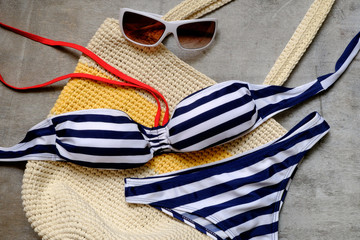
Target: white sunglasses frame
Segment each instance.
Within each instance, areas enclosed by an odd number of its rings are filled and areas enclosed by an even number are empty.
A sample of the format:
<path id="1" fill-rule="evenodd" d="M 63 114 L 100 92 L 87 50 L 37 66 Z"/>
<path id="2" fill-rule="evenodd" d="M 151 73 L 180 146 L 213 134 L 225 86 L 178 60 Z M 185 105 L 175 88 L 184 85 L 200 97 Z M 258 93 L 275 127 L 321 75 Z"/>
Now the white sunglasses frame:
<path id="1" fill-rule="evenodd" d="M 156 14 L 132 9 L 128 8 L 120 8 L 120 15 L 119 19 L 120 29 L 123 36 L 129 41 L 137 45 L 148 47 L 155 47 L 159 45 L 168 35 L 172 33 L 176 40 L 177 44 L 181 49 L 189 51 L 195 51 L 204 49 L 208 47 L 213 41 L 215 37 L 218 23 L 216 18 L 191 19 L 189 20 L 167 21 L 163 20 L 161 15 Z M 123 15 L 127 12 L 135 13 L 155 20 L 160 22 L 165 25 L 165 31 L 157 42 L 153 44 L 145 44 L 137 42 L 127 37 L 124 32 L 123 25 Z M 211 40 L 208 44 L 203 47 L 199 48 L 186 48 L 182 47 L 179 41 L 177 33 L 177 28 L 182 25 L 185 24 L 197 22 L 204 22 L 206 21 L 211 21 L 215 23 L 215 28 L 213 36 Z"/>

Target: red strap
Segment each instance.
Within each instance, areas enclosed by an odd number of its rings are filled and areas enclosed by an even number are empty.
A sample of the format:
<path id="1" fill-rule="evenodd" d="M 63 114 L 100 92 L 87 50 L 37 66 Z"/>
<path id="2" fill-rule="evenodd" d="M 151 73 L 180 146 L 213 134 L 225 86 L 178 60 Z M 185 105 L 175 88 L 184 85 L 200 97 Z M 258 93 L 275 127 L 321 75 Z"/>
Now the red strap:
<path id="1" fill-rule="evenodd" d="M 156 100 L 158 107 L 154 125 L 158 126 L 161 113 L 161 106 L 158 97 L 165 103 L 166 107 L 165 113 L 162 125 L 164 125 L 168 122 L 169 116 L 169 111 L 168 104 L 166 100 L 162 94 L 155 89 L 150 86 L 139 81 L 123 73 L 110 65 L 103 60 L 94 53 L 86 48 L 82 46 L 72 43 L 60 41 L 56 41 L 49 39 L 30 33 L 17 29 L 7 25 L 0 22 L 0 26 L 11 31 L 35 41 L 39 42 L 46 45 L 53 46 L 62 46 L 72 48 L 82 52 L 84 54 L 91 58 L 106 70 L 118 77 L 129 83 L 120 82 L 96 76 L 88 74 L 80 73 L 74 73 L 65 75 L 54 79 L 45 83 L 27 87 L 23 87 L 21 88 L 12 86 L 4 81 L 4 80 L 0 74 L 0 81 L 4 83 L 8 87 L 19 90 L 23 90 L 43 87 L 65 79 L 74 77 L 81 78 L 87 78 L 93 80 L 99 81 L 122 86 L 134 87 L 146 90 L 152 94 Z"/>

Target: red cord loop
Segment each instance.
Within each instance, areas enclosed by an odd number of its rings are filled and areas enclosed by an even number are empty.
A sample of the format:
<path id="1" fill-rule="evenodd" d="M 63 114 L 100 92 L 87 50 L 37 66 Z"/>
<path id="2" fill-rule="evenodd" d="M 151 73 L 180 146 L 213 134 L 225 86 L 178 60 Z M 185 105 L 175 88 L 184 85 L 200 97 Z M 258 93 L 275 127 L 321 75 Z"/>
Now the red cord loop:
<path id="1" fill-rule="evenodd" d="M 72 48 L 78 50 L 92 59 L 96 62 L 102 67 L 114 75 L 127 82 L 120 82 L 100 77 L 93 75 L 82 73 L 73 73 L 61 76 L 47 82 L 40 84 L 32 86 L 24 87 L 16 87 L 9 84 L 0 76 L 0 81 L 8 87 L 18 90 L 24 90 L 44 87 L 59 81 L 69 78 L 85 78 L 93 80 L 121 86 L 133 87 L 143 89 L 151 93 L 154 97 L 157 103 L 158 108 L 155 119 L 154 125 L 156 128 L 159 124 L 161 113 L 161 106 L 159 98 L 165 103 L 166 107 L 164 118 L 161 125 L 165 125 L 169 119 L 169 111 L 168 104 L 166 100 L 162 94 L 158 91 L 150 86 L 139 81 L 123 73 L 117 69 L 107 63 L 99 57 L 94 53 L 86 48 L 77 44 L 66 42 L 60 41 L 56 41 L 46 38 L 27 32 L 17 29 L 7 25 L 0 22 L 0 26 L 11 31 L 30 39 L 37 42 L 50 46 L 60 46 Z"/>

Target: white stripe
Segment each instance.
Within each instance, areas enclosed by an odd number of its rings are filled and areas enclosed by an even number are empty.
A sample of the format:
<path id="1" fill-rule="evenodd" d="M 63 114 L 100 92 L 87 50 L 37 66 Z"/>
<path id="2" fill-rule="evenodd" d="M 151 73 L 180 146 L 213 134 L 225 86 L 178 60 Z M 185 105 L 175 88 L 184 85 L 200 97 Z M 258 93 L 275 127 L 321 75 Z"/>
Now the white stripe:
<path id="1" fill-rule="evenodd" d="M 213 223 L 205 218 L 201 217 L 198 217 L 192 220 L 202 226 L 207 227 L 205 226 L 210 226 L 214 225 Z"/>
<path id="2" fill-rule="evenodd" d="M 125 188 L 126 187 L 133 187 L 145 185 L 160 181 L 162 181 L 176 177 L 177 176 L 167 176 L 169 177 L 155 178 L 157 177 L 151 178 L 137 178 L 139 179 L 133 178 L 126 178 Z"/>
<path id="3" fill-rule="evenodd" d="M 280 210 L 281 210 L 283 205 L 283 201 L 280 201 L 279 211 Z"/>
<path id="4" fill-rule="evenodd" d="M 205 232 L 207 233 L 205 234 L 213 239 L 217 240 L 217 237 L 214 236 L 208 232 Z"/>
<path id="5" fill-rule="evenodd" d="M 289 190 L 292 180 L 290 177 L 287 185 L 285 189 L 286 191 L 290 191 Z"/>
<path id="6" fill-rule="evenodd" d="M 264 215 L 259 216 L 255 218 L 253 218 L 248 221 L 229 229 L 224 232 L 230 233 L 229 232 L 233 233 L 237 236 L 244 232 L 259 226 L 270 224 L 271 224 L 278 221 L 279 216 L 278 212 L 275 212 L 275 213 Z"/>
<path id="7" fill-rule="evenodd" d="M 55 135 L 46 135 L 48 136 L 44 136 L 38 137 L 28 142 L 20 143 L 14 146 L 6 148 L 0 147 L 0 150 L 3 151 L 23 151 L 37 145 L 54 145 L 55 141 Z"/>
<path id="8" fill-rule="evenodd" d="M 176 197 L 180 197 L 191 192 L 196 192 L 207 188 L 214 185 L 219 184 L 219 178 L 223 182 L 227 182 L 233 180 L 235 175 L 237 179 L 240 175 L 243 178 L 251 176 L 277 163 L 281 162 L 289 156 L 296 154 L 302 149 L 304 144 L 306 145 L 309 141 L 304 141 L 295 145 L 291 148 L 285 151 L 279 152 L 273 156 L 264 159 L 254 164 L 242 169 L 220 174 L 206 178 L 202 180 L 165 190 L 150 193 L 139 195 L 129 197 L 129 199 L 150 199 L 149 203 L 150 202 L 171 199 Z M 150 180 L 155 183 L 164 179 L 160 177 L 161 178 L 137 179 L 130 179 L 132 180 L 145 183 Z M 186 189 L 186 192 L 183 192 L 182 189 Z M 174 174 L 173 177 L 177 177 Z"/>
<path id="9" fill-rule="evenodd" d="M 180 132 L 177 134 L 169 136 L 169 141 L 173 144 L 175 143 L 196 135 L 197 134 L 208 131 L 210 129 L 219 125 L 219 123 L 223 123 L 224 121 L 233 119 L 244 114 L 253 110 L 254 106 L 254 102 L 250 102 L 232 110 L 216 116 L 190 128 Z M 253 125 L 256 121 L 257 113 L 252 116 L 252 120 L 249 124 L 249 122 L 241 124 L 237 128 L 241 128 L 237 131 L 243 132 Z M 167 128 L 171 129 L 174 125 L 171 121 Z M 190 119 L 183 119 L 184 121 Z M 211 144 L 204 144 L 209 146 Z M 242 125 L 245 124 L 245 126 Z"/>
<path id="10" fill-rule="evenodd" d="M 325 120 L 317 113 L 313 118 L 298 129 L 294 131 L 295 132 L 280 141 L 281 142 L 286 140 L 290 138 L 296 134 L 301 132 L 304 130 L 305 131 L 310 128 L 322 124 Z M 255 129 L 265 121 L 278 113 L 287 109 L 289 108 L 283 108 L 266 116 L 260 121 L 256 122 L 246 133 L 251 131 Z M 321 137 L 325 135 L 329 130 L 328 130 L 323 133 L 322 133 Z M 274 142 L 270 142 L 271 145 Z M 279 139 L 275 140 L 276 141 Z"/>
<path id="11" fill-rule="evenodd" d="M 272 85 L 264 85 L 256 84 L 252 84 L 246 83 L 249 85 L 249 89 L 252 91 L 256 91 L 264 89 L 269 87 L 270 86 L 274 86 Z"/>
<path id="12" fill-rule="evenodd" d="M 187 98 L 186 98 L 179 103 L 176 107 L 177 108 L 179 108 L 190 105 L 191 104 L 198 100 L 207 96 L 217 91 L 227 87 L 235 83 L 243 83 L 243 82 L 236 80 L 230 80 L 228 81 L 227 81 L 215 84 Z"/>
<path id="13" fill-rule="evenodd" d="M 333 74 L 329 77 L 321 82 L 322 87 L 325 89 L 326 89 L 332 85 L 340 76 L 346 69 L 355 57 L 360 49 L 360 40 L 359 38 L 358 42 L 348 57 L 344 62 L 342 66 Z"/>
<path id="14" fill-rule="evenodd" d="M 326 131 L 321 134 L 319 134 L 310 139 L 309 138 L 308 144 L 307 144 L 305 149 L 303 150 L 308 150 L 312 148 L 321 138 L 329 132 L 329 130 Z"/>
<path id="15" fill-rule="evenodd" d="M 185 223 L 194 228 L 195 228 L 195 224 L 185 219 L 183 219 L 184 223 Z"/>
<path id="16" fill-rule="evenodd" d="M 165 128 L 157 128 L 153 129 L 143 128 L 143 130 L 144 130 L 146 134 L 153 135 L 161 135 L 166 133 L 166 132 Z"/>
<path id="17" fill-rule="evenodd" d="M 223 231 L 216 231 L 215 234 L 217 234 L 220 238 L 225 239 L 230 237 Z"/>
<path id="18" fill-rule="evenodd" d="M 37 160 L 55 161 L 64 161 L 64 159 L 60 158 L 58 155 L 49 153 L 37 153 L 33 154 L 29 154 L 21 157 L 16 158 L 4 159 L 0 159 L 0 162 L 15 162 L 20 161 Z"/>
<path id="19" fill-rule="evenodd" d="M 275 192 L 257 200 L 248 203 L 226 208 L 213 214 L 208 216 L 209 219 L 224 220 L 233 217 L 242 213 L 256 209 L 267 206 L 270 203 L 277 202 L 282 195 L 283 191 L 284 190 L 277 192 Z"/>
<path id="20" fill-rule="evenodd" d="M 164 213 L 169 215 L 173 217 L 173 213 L 167 210 L 168 209 L 161 208 L 161 209 Z"/>
<path id="21" fill-rule="evenodd" d="M 186 217 L 190 219 L 194 222 L 205 228 L 206 230 L 214 233 L 219 236 L 219 237 L 224 239 L 229 237 L 229 236 L 217 226 L 207 219 L 206 218 L 195 215 L 182 211 L 177 210 L 176 212 L 182 215 L 182 217 Z M 207 233 L 209 236 L 213 236 L 211 233 L 207 232 Z"/>
<path id="22" fill-rule="evenodd" d="M 251 120 L 242 123 L 235 127 L 222 132 L 216 135 L 199 142 L 186 148 L 182 149 L 182 151 L 187 151 L 185 152 L 200 150 L 198 149 L 203 149 L 211 145 L 224 140 L 225 139 L 229 138 L 233 138 L 238 135 L 244 132 L 248 129 L 251 128 L 256 121 L 257 117 L 257 112 L 252 116 Z M 229 139 L 228 142 L 232 140 L 234 139 Z"/>
<path id="23" fill-rule="evenodd" d="M 182 123 L 187 120 L 197 116 L 200 114 L 220 106 L 226 103 L 240 98 L 246 95 L 250 96 L 250 94 L 249 90 L 244 88 L 240 88 L 240 89 L 232 93 L 227 94 L 220 97 L 215 98 L 210 101 L 209 101 L 204 104 L 200 105 L 181 115 L 176 117 L 173 117 L 169 123 L 169 128 L 170 128 L 177 125 Z M 249 107 L 250 111 L 253 108 L 254 104 L 251 100 L 251 107 Z M 195 101 L 191 99 L 191 100 L 190 104 L 194 102 Z M 222 121 L 217 122 L 220 123 L 224 121 Z"/>
<path id="24" fill-rule="evenodd" d="M 312 119 L 301 126 L 293 132 L 293 133 L 286 137 L 282 139 L 278 142 L 283 142 L 296 135 L 307 130 L 308 129 L 310 129 L 318 125 L 321 125 L 325 120 L 317 113 Z"/>
<path id="25" fill-rule="evenodd" d="M 143 140 L 125 139 L 109 139 L 93 138 L 89 138 L 67 137 L 59 137 L 58 139 L 62 142 L 68 144 L 79 147 L 88 147 L 109 148 L 136 148 L 138 149 L 143 148 L 147 148 L 147 141 Z"/>
<path id="26" fill-rule="evenodd" d="M 213 206 L 241 197 L 245 196 L 250 193 L 264 187 L 268 187 L 269 186 L 274 185 L 282 181 L 288 173 L 289 168 L 287 168 L 260 182 L 251 183 L 229 191 L 211 196 L 211 197 L 184 205 L 180 207 L 187 209 L 201 209 L 206 207 Z M 230 174 L 233 176 L 229 176 L 229 180 L 235 180 L 238 176 L 242 176 L 240 172 L 239 174 Z M 207 185 L 211 186 L 212 182 Z"/>
<path id="27" fill-rule="evenodd" d="M 110 131 L 119 132 L 120 135 L 122 131 L 123 133 L 129 132 L 139 132 L 139 130 L 137 124 L 133 123 L 117 123 L 97 122 L 78 122 L 66 121 L 64 122 L 56 125 L 55 129 L 58 131 L 61 130 L 65 129 L 76 130 L 100 130 L 104 131 L 106 130 Z"/>
<path id="28" fill-rule="evenodd" d="M 37 145 L 48 145 L 52 144 L 52 146 L 55 142 L 55 135 L 48 135 L 44 136 L 41 136 L 34 139 L 30 141 L 17 144 L 15 146 L 9 147 L 0 147 L 1 152 L 2 151 L 12 151 L 17 152 L 26 150 Z M 17 158 L 0 158 L 0 162 L 14 162 L 18 161 L 37 160 L 63 160 L 55 154 L 49 153 L 31 153 Z M 45 119 L 31 128 L 29 131 L 40 130 L 44 128 L 50 127 L 52 124 L 50 120 L 49 119 Z"/>
<path id="29" fill-rule="evenodd" d="M 257 108 L 260 109 L 269 105 L 278 103 L 284 100 L 294 98 L 301 94 L 310 88 L 315 84 L 319 81 L 318 80 L 314 80 L 314 81 L 308 83 L 294 88 L 286 92 L 283 92 L 276 94 L 271 95 L 267 97 L 256 99 L 255 100 Z M 249 85 L 250 89 L 253 90 L 253 85 Z"/>
<path id="30" fill-rule="evenodd" d="M 76 161 L 88 162 L 93 163 L 121 163 L 140 164 L 145 163 L 151 159 L 153 155 L 151 154 L 144 155 L 126 156 L 99 156 L 83 154 L 75 153 L 68 152 L 68 151 L 58 144 L 56 142 L 56 147 L 61 155 L 65 157 L 66 158 Z"/>

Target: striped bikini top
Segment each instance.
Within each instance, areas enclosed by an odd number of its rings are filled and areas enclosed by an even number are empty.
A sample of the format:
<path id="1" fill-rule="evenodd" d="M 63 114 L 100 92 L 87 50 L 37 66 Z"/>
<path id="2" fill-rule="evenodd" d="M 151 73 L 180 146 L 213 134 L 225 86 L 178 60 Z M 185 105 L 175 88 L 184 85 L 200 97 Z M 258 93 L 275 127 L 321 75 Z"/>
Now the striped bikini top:
<path id="1" fill-rule="evenodd" d="M 154 155 L 166 152 L 185 152 L 196 151 L 230 141 L 251 131 L 272 116 L 297 104 L 329 88 L 342 74 L 360 49 L 359 33 L 350 43 L 336 64 L 334 73 L 324 75 L 309 83 L 295 88 L 289 88 L 278 86 L 256 85 L 236 80 L 219 83 L 194 93 L 181 101 L 176 107 L 171 118 L 166 124 L 152 128 L 148 128 L 132 120 L 125 112 L 109 109 L 96 109 L 76 111 L 51 117 L 41 122 L 29 130 L 23 141 L 11 148 L 0 148 L 0 161 L 47 160 L 65 160 L 90 167 L 119 169 L 137 167 L 142 165 L 149 161 Z"/>

